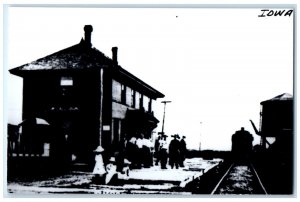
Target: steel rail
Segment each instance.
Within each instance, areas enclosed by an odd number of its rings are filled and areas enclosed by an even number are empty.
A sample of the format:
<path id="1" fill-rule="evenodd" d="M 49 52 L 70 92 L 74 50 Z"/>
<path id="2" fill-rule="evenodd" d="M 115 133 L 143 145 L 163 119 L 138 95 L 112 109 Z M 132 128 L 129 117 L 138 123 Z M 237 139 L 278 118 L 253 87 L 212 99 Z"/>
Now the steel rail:
<path id="1" fill-rule="evenodd" d="M 231 165 L 227 171 L 222 177 L 214 189 L 211 193 L 211 195 L 215 195 L 214 194 L 218 188 L 225 177 L 225 175 L 226 177 L 233 166 L 235 164 L 231 164 Z"/>
<path id="2" fill-rule="evenodd" d="M 261 181 L 259 176 L 254 167 L 253 164 L 251 164 L 247 167 L 251 167 L 251 169 L 254 174 L 254 175 L 258 182 L 260 186 L 264 193 L 264 194 L 268 195 L 268 194 L 264 186 Z M 231 165 L 226 172 L 219 181 L 211 193 L 211 195 L 214 195 L 216 191 L 217 191 L 225 177 L 227 176 L 232 169 L 233 166 L 234 168 L 234 163 L 232 164 Z"/>
<path id="3" fill-rule="evenodd" d="M 268 195 L 268 194 L 260 179 L 260 178 L 257 173 L 252 163 L 251 166 L 255 174 L 256 178 L 257 178 L 260 185 L 266 195 Z"/>

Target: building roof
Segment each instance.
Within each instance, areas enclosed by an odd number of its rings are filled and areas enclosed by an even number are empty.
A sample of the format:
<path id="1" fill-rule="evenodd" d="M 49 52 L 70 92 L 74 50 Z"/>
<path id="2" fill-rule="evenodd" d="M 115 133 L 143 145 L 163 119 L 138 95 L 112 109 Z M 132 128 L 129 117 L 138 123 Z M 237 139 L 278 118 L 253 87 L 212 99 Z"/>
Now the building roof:
<path id="1" fill-rule="evenodd" d="M 282 93 L 284 94 L 279 94 L 281 95 L 275 96 L 275 97 L 268 100 L 262 101 L 261 104 L 263 104 L 267 102 L 283 101 L 291 100 L 289 101 L 293 100 L 293 96 L 292 95 L 287 93 Z"/>
<path id="2" fill-rule="evenodd" d="M 129 72 L 124 69 L 110 58 L 97 49 L 92 47 L 90 42 L 83 39 L 80 42 L 80 43 L 39 59 L 34 61 L 9 70 L 11 74 L 23 77 L 34 72 L 60 71 L 79 70 L 93 69 L 106 68 L 112 68 L 112 76 L 119 79 L 127 82 L 132 86 L 137 86 L 142 89 L 142 91 L 150 96 L 155 99 L 164 97 L 164 95 Z M 113 68 L 115 66 L 118 68 Z"/>
<path id="3" fill-rule="evenodd" d="M 23 65 L 10 70 L 11 73 L 19 76 L 23 76 L 27 71 L 38 70 L 57 70 L 78 69 L 97 68 L 110 65 L 112 63 L 111 59 L 110 59 L 97 49 L 86 46 L 83 39 L 80 43 L 62 50 L 32 62 Z"/>

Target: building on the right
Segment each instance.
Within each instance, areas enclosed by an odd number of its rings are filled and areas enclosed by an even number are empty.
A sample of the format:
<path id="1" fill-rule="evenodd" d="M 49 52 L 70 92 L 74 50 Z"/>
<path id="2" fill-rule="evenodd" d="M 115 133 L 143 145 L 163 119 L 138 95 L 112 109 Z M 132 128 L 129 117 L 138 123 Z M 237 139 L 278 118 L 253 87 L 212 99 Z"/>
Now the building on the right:
<path id="1" fill-rule="evenodd" d="M 266 149 L 267 145 L 267 137 L 271 137 L 275 138 L 275 143 L 281 145 L 282 149 L 286 148 L 292 144 L 293 124 L 293 96 L 287 93 L 285 93 L 275 97 L 271 99 L 267 100 L 261 102 L 261 123 L 260 127 L 261 139 L 261 146 Z"/>
<path id="2" fill-rule="evenodd" d="M 261 136 L 260 148 L 264 150 L 264 149 L 268 148 L 272 145 L 281 144 L 285 147 L 292 147 L 293 140 L 293 121 L 294 123 L 293 115 L 294 117 L 293 108 L 293 96 L 287 93 L 283 93 L 271 99 L 267 100 L 261 102 L 260 121 L 260 130 L 258 130 L 252 120 L 250 120 L 253 127 L 257 135 Z M 275 140 L 275 144 L 268 141 L 268 139 L 273 139 L 273 143 Z"/>
<path id="3" fill-rule="evenodd" d="M 253 162 L 269 194 L 291 194 L 295 193 L 295 180 L 296 170 L 294 166 L 294 150 L 295 146 L 294 129 L 294 113 L 293 96 L 289 94 L 285 93 L 277 96 L 271 99 L 267 100 L 261 102 L 260 123 L 260 130 L 258 131 L 252 121 L 251 122 L 255 131 L 261 138 L 260 145 L 254 146 Z"/>

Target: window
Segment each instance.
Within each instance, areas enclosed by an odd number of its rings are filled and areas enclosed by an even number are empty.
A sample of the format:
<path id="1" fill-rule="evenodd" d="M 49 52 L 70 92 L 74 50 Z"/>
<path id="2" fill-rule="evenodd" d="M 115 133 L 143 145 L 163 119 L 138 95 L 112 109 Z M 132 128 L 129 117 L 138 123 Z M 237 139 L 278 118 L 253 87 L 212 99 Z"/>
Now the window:
<path id="1" fill-rule="evenodd" d="M 148 110 L 149 102 L 150 99 L 146 96 L 142 96 L 144 97 L 143 100 L 143 106 L 145 110 Z"/>
<path id="2" fill-rule="evenodd" d="M 121 85 L 121 102 L 122 104 L 126 104 L 126 86 L 125 85 Z"/>
<path id="3" fill-rule="evenodd" d="M 132 91 L 131 93 L 132 89 L 130 87 L 126 87 L 126 105 L 128 106 L 132 106 Z"/>
<path id="4" fill-rule="evenodd" d="M 142 109 L 143 109 L 144 104 L 143 106 L 144 103 L 143 102 L 143 96 L 144 95 L 140 94 L 139 104 L 139 108 Z"/>
<path id="5" fill-rule="evenodd" d="M 121 102 L 121 97 L 122 87 L 120 83 L 114 80 L 113 79 L 112 88 L 112 98 L 114 101 Z"/>
<path id="6" fill-rule="evenodd" d="M 60 79 L 60 95 L 64 101 L 65 102 L 69 102 L 74 98 L 73 79 L 73 78 L 69 76 L 62 76 Z"/>
<path id="7" fill-rule="evenodd" d="M 136 93 L 132 88 L 131 90 L 131 105 L 134 109 L 135 108 L 136 98 L 135 99 Z"/>
<path id="8" fill-rule="evenodd" d="M 60 84 L 62 86 L 73 86 L 73 78 L 71 77 L 61 77 Z"/>
<path id="9" fill-rule="evenodd" d="M 152 112 L 152 99 L 149 99 L 148 106 L 148 112 Z"/>
<path id="10" fill-rule="evenodd" d="M 140 93 L 139 92 L 135 92 L 136 96 L 135 94 L 135 107 L 137 110 L 140 106 Z"/>

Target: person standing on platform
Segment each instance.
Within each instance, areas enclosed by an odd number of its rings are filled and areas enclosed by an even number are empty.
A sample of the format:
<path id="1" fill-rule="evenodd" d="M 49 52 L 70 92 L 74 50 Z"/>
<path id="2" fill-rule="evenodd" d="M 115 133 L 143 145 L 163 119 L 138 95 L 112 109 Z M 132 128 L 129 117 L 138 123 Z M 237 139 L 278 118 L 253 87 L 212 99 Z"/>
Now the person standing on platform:
<path id="1" fill-rule="evenodd" d="M 127 143 L 126 146 L 126 157 L 131 163 L 130 168 L 132 169 L 137 167 L 137 161 L 136 154 L 138 150 L 136 143 L 136 139 L 135 137 L 131 137 Z"/>
<path id="2" fill-rule="evenodd" d="M 159 143 L 161 139 L 161 136 L 158 136 L 155 141 L 154 148 L 155 165 L 159 165 L 158 164 L 160 160 L 160 143 Z"/>
<path id="3" fill-rule="evenodd" d="M 143 141 L 144 137 L 143 134 L 140 134 L 136 141 L 137 148 L 138 150 L 136 154 L 137 166 L 138 169 L 142 168 L 142 166 L 144 162 L 144 152 L 143 148 L 144 140 Z"/>
<path id="4" fill-rule="evenodd" d="M 153 159 L 151 153 L 151 141 L 149 139 L 145 138 L 143 140 L 143 149 L 142 147 L 144 157 L 143 160 L 144 169 L 145 168 L 150 168 L 153 164 Z"/>
<path id="5" fill-rule="evenodd" d="M 167 169 L 166 165 L 167 165 L 168 158 L 168 154 L 167 149 L 168 151 L 168 145 L 166 139 L 167 137 L 168 136 L 163 134 L 159 142 L 160 145 L 159 152 L 160 159 L 161 169 Z"/>
<path id="6" fill-rule="evenodd" d="M 94 176 L 94 180 L 96 183 L 100 183 L 100 184 L 104 183 L 106 175 L 106 173 L 107 173 L 105 168 L 102 154 L 104 151 L 104 149 L 100 146 L 99 146 L 94 150 L 95 156 L 95 165 L 93 171 Z"/>
<path id="7" fill-rule="evenodd" d="M 180 141 L 180 164 L 179 162 L 180 167 L 184 167 L 184 163 L 186 156 L 186 150 L 187 152 L 185 138 L 187 137 L 183 136 L 182 135 L 182 139 Z"/>
<path id="8" fill-rule="evenodd" d="M 180 152 L 180 144 L 179 139 L 178 141 L 179 136 L 180 135 L 176 134 L 172 136 L 174 137 L 173 141 L 172 139 L 169 146 L 169 163 L 172 169 L 173 169 L 174 165 L 175 166 L 177 170 L 179 168 Z"/>

